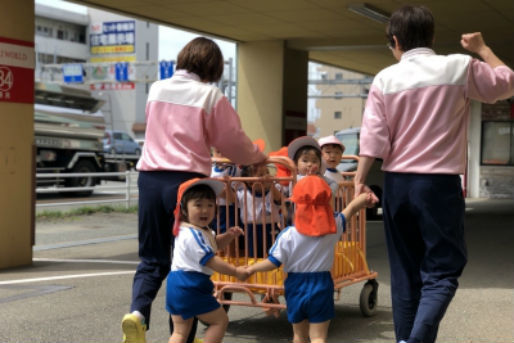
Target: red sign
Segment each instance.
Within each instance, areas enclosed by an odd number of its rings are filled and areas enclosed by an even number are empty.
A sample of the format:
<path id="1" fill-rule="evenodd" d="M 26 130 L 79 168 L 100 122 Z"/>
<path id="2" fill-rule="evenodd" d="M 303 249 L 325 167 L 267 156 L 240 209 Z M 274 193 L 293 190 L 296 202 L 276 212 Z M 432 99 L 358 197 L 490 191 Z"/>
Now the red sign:
<path id="1" fill-rule="evenodd" d="M 22 103 L 34 103 L 34 42 L 22 41 L 0 37 L 0 101 Z"/>

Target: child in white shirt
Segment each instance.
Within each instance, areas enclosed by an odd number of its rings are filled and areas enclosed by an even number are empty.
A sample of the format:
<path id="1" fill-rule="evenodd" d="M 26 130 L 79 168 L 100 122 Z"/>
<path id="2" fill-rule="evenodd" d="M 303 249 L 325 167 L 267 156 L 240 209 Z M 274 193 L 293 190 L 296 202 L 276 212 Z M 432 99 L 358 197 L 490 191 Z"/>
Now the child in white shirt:
<path id="1" fill-rule="evenodd" d="M 287 278 L 284 283 L 288 320 L 292 323 L 294 335 L 293 343 L 305 343 L 309 342 L 316 343 L 326 343 L 329 323 L 334 316 L 334 285 L 330 273 L 333 263 L 335 245 L 344 231 L 347 220 L 360 209 L 372 205 L 373 200 L 370 194 L 362 194 L 356 198 L 341 212 L 334 212 L 331 203 L 331 191 L 325 181 L 318 176 L 311 175 L 303 178 L 294 187 L 292 199 L 296 206 L 295 217 L 295 226 L 290 226 L 282 231 L 271 248 L 267 259 L 246 268 L 250 272 L 267 271 L 277 268 L 282 265 Z"/>
<path id="2" fill-rule="evenodd" d="M 179 187 L 173 232 L 176 237 L 173 251 L 172 266 L 167 279 L 166 308 L 171 315 L 174 327 L 169 343 L 184 343 L 187 339 L 195 316 L 209 325 L 205 334 L 205 341 L 215 343 L 222 342 L 228 322 L 227 315 L 213 295 L 214 286 L 210 278 L 214 271 L 244 279 L 248 277 L 248 273 L 244 268 L 231 265 L 215 255 L 218 248 L 222 249 L 234 239 L 243 233 L 239 227 L 231 227 L 224 234 L 216 235 L 208 226 L 214 218 L 216 209 L 216 197 L 224 190 L 224 183 L 211 179 L 201 179 L 197 178 L 185 182 Z"/>
<path id="3" fill-rule="evenodd" d="M 321 149 L 317 141 L 312 136 L 302 136 L 292 140 L 288 146 L 288 155 L 294 162 L 297 168 L 297 181 L 301 180 L 304 176 L 311 175 L 317 175 L 323 178 L 328 184 L 334 194 L 336 194 L 338 189 L 338 184 L 331 179 L 324 177 L 326 166 L 325 162 L 322 159 Z M 291 194 L 291 185 L 288 193 Z"/>
<path id="4" fill-rule="evenodd" d="M 345 148 L 341 141 L 335 136 L 332 135 L 330 136 L 323 137 L 318 140 L 321 150 L 322 157 L 327 167 L 325 171 L 324 176 L 329 179 L 333 180 L 337 183 L 343 181 L 342 175 L 337 169 L 337 167 L 341 161 Z"/>
<path id="5" fill-rule="evenodd" d="M 282 200 L 282 195 L 275 185 L 271 181 L 271 177 L 267 165 L 243 166 L 241 176 L 246 177 L 258 177 L 263 178 L 263 181 L 245 183 L 245 186 L 238 189 L 236 195 L 240 212 L 240 218 L 246 229 L 245 235 L 248 243 L 248 257 L 266 257 L 266 253 L 272 245 L 273 240 L 279 233 L 280 212 Z M 244 249 L 244 242 L 241 242 L 240 247 Z"/>
<path id="6" fill-rule="evenodd" d="M 219 233 L 224 233 L 227 227 L 231 227 L 235 225 L 235 204 L 227 204 L 226 198 L 218 198 L 218 214 L 211 224 L 212 229 Z M 241 176 L 241 169 L 236 164 L 230 163 L 221 163 L 213 162 L 211 170 L 211 178 L 237 177 Z M 215 158 L 224 158 L 224 156 L 214 147 L 212 155 Z"/>

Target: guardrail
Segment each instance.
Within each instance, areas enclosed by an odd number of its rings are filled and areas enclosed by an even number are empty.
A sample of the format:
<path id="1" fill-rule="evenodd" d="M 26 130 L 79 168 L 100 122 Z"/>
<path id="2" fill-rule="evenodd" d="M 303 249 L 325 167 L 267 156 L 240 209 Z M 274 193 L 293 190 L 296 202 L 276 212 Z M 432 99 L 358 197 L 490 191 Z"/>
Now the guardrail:
<path id="1" fill-rule="evenodd" d="M 47 203 L 37 203 L 36 208 L 85 205 L 112 203 L 118 203 L 123 202 L 128 209 L 134 200 L 132 196 L 138 194 L 137 177 L 139 173 L 135 171 L 126 171 L 124 172 L 108 172 L 86 173 L 36 173 L 36 179 L 44 179 L 88 177 L 97 178 L 104 180 L 116 177 L 123 177 L 125 182 L 120 181 L 120 185 L 100 185 L 84 187 L 66 187 L 62 186 L 40 187 L 36 187 L 36 194 L 62 193 L 91 192 L 96 190 L 107 191 L 116 191 L 112 194 L 124 197 L 113 199 L 104 199 L 78 200 L 70 198 L 70 201 Z"/>

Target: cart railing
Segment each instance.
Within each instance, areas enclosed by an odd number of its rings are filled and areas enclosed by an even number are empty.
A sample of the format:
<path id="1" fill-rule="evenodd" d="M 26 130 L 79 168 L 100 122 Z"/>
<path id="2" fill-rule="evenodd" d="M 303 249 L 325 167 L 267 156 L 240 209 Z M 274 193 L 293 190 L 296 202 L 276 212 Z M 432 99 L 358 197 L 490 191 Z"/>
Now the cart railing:
<path id="1" fill-rule="evenodd" d="M 294 206 L 287 200 L 290 183 L 294 185 L 296 178 L 294 163 L 288 157 L 272 157 L 267 162 L 271 164 L 278 164 L 290 170 L 292 175 L 288 177 L 228 177 L 221 179 L 226 185 L 226 189 L 241 195 L 234 197 L 235 205 L 234 218 L 229 218 L 229 212 L 230 200 L 226 204 L 226 224 L 232 219 L 232 223 L 241 227 L 245 233 L 244 239 L 234 241 L 229 247 L 217 253 L 226 261 L 237 266 L 251 265 L 267 258 L 267 252 L 277 237 L 278 231 L 293 223 Z M 268 312 L 277 315 L 279 310 L 286 307 L 285 303 L 281 303 L 279 297 L 284 294 L 284 281 L 287 276 L 281 267 L 268 272 L 258 272 L 254 274 L 244 282 L 240 282 L 234 277 L 217 273 L 213 274 L 212 279 L 215 285 L 216 296 L 219 302 L 225 305 L 238 305 L 264 308 Z M 363 209 L 347 221 L 346 229 L 335 248 L 334 264 L 331 272 L 338 297 L 342 288 L 352 284 L 376 278 L 378 273 L 369 270 L 366 259 L 366 225 L 365 210 Z M 339 212 L 353 199 L 355 191 L 353 181 L 342 181 L 335 197 L 334 209 Z M 270 208 L 268 212 L 259 210 L 255 204 L 260 202 L 256 199 L 262 197 L 272 186 L 284 192 L 280 202 Z M 234 292 L 246 294 L 245 300 L 234 300 L 225 294 Z M 259 224 L 261 228 L 272 227 L 271 233 L 264 230 L 258 230 Z M 231 163 L 227 160 L 216 160 L 217 163 Z M 257 243 L 259 234 L 262 235 L 259 247 Z M 240 199 L 250 199 L 246 203 Z M 218 233 L 222 232 L 218 224 Z M 353 177 L 354 173 L 345 176 Z"/>

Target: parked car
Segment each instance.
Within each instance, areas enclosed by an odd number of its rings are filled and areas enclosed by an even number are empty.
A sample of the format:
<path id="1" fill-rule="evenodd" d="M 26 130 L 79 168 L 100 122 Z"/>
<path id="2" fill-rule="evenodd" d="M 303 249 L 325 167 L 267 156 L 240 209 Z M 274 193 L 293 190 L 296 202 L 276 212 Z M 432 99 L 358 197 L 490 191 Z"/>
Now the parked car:
<path id="1" fill-rule="evenodd" d="M 384 180 L 384 174 L 381 169 L 382 163 L 382 159 L 376 159 L 369 171 L 366 179 L 366 183 L 379 198 L 379 203 L 373 208 L 367 210 L 367 218 L 377 218 L 381 217 L 383 184 Z M 360 127 L 345 129 L 337 132 L 335 135 L 345 146 L 345 155 L 355 155 L 359 156 L 360 150 L 359 151 L 360 137 Z M 351 172 L 357 170 L 357 162 L 354 160 L 345 160 L 343 159 L 337 168 L 340 171 Z"/>
<path id="2" fill-rule="evenodd" d="M 112 154 L 124 154 L 140 156 L 141 152 L 141 147 L 128 133 L 120 131 L 112 130 L 106 130 L 103 140 L 103 149 L 105 153 Z"/>

